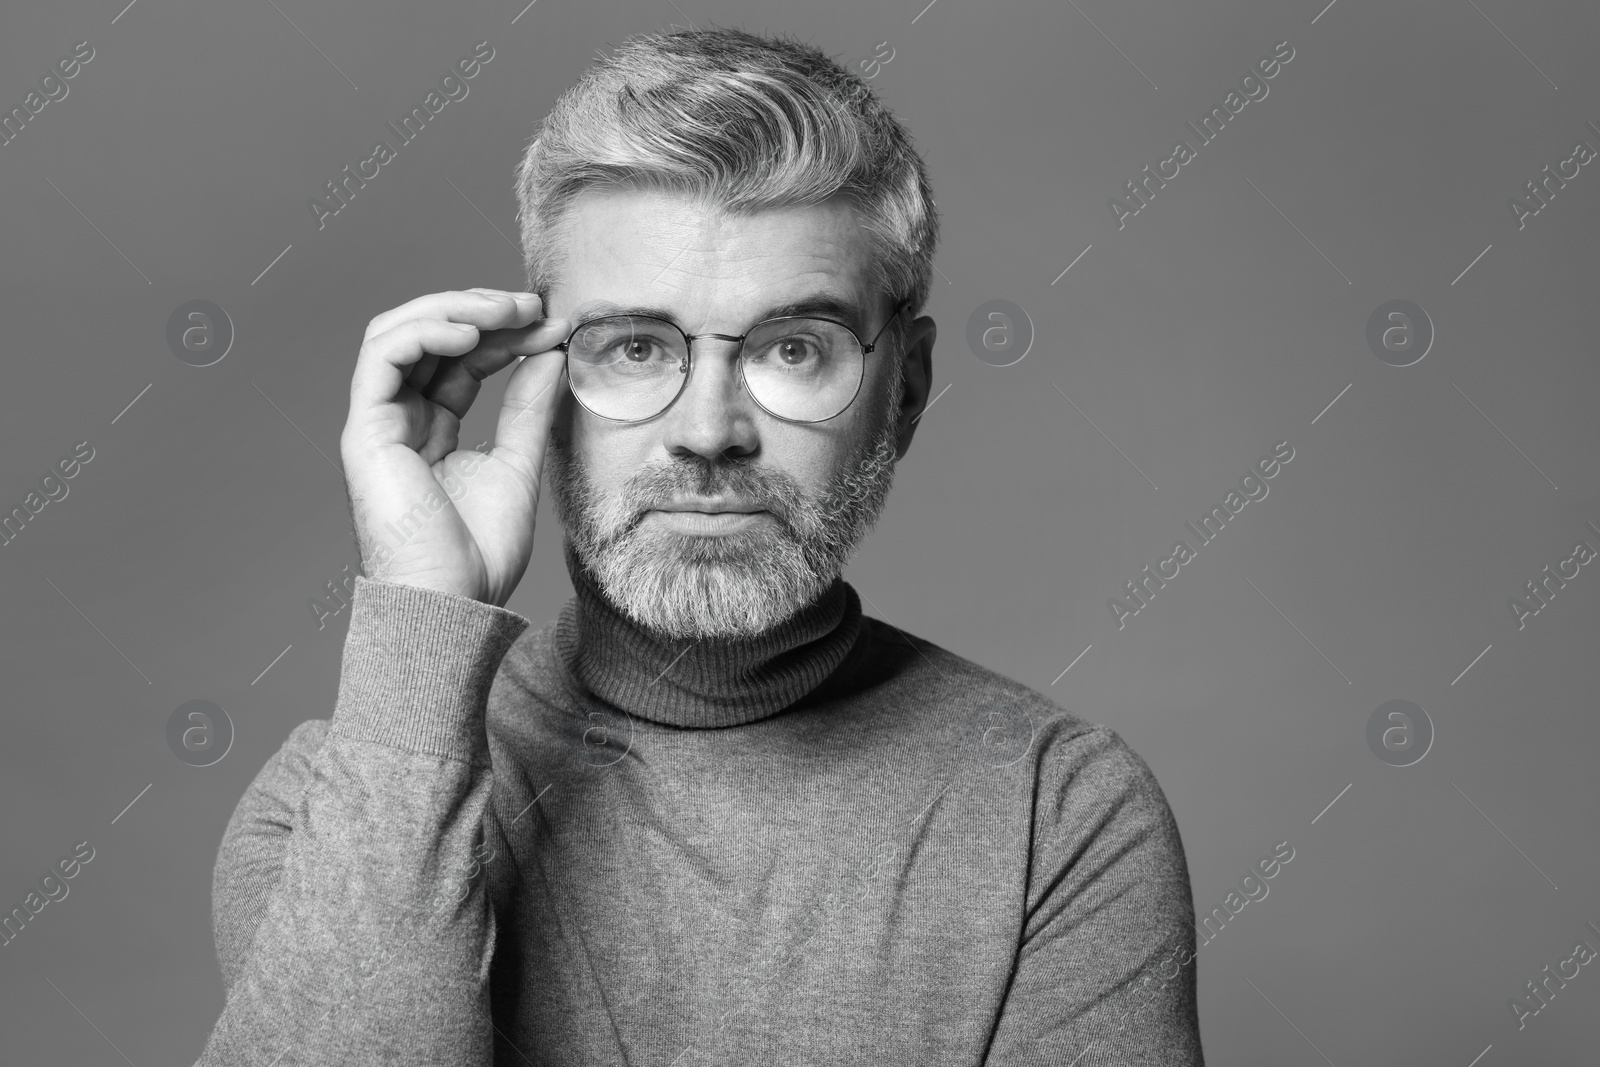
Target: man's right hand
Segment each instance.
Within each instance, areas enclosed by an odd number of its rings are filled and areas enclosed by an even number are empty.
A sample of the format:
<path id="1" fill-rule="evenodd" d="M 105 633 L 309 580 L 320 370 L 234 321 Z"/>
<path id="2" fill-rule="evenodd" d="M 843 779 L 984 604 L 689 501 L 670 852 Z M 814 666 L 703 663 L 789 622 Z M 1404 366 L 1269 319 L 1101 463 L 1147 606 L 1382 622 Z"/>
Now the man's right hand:
<path id="1" fill-rule="evenodd" d="M 553 349 L 572 329 L 563 319 L 543 319 L 538 295 L 478 288 L 425 295 L 377 316 L 368 325 L 351 384 L 351 406 L 340 444 L 355 531 L 368 577 L 447 592 L 504 607 L 529 561 L 548 430 L 564 385 L 565 353 Z M 492 452 L 458 451 L 460 423 L 485 379 L 524 355 L 509 378 Z M 380 543 L 391 550 L 380 567 L 373 557 Z"/>

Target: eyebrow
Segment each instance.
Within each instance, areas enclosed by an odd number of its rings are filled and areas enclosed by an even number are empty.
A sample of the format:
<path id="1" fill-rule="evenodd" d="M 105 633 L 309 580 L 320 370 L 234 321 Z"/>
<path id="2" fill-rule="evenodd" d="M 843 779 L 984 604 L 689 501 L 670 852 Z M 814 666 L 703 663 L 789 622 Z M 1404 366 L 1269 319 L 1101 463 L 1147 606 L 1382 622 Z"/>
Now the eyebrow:
<path id="1" fill-rule="evenodd" d="M 860 332 L 863 325 L 863 315 L 859 306 L 851 301 L 828 294 L 820 293 L 767 307 L 752 321 L 751 325 L 768 319 L 792 316 L 820 316 L 839 320 Z M 626 306 L 603 300 L 593 300 L 582 305 L 568 318 L 576 324 L 592 318 L 616 315 L 648 316 L 666 320 L 682 328 L 682 324 L 671 309 L 652 306 Z"/>

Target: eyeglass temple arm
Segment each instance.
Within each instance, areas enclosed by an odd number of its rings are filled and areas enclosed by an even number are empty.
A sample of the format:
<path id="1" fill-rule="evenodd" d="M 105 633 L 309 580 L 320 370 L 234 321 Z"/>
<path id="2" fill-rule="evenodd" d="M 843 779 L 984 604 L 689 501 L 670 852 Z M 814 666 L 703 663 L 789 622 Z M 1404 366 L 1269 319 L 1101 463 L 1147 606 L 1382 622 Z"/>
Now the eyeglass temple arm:
<path id="1" fill-rule="evenodd" d="M 909 297 L 898 304 L 878 333 L 871 342 L 863 346 L 863 353 L 871 353 L 876 349 L 877 343 L 882 334 L 889 326 L 910 303 Z"/>

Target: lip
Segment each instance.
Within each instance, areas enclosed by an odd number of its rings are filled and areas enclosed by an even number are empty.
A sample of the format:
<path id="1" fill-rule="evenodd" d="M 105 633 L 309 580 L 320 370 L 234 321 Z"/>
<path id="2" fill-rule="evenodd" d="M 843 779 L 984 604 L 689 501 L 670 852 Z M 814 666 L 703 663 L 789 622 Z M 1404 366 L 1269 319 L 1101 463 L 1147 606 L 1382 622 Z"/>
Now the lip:
<path id="1" fill-rule="evenodd" d="M 654 524 L 679 533 L 706 536 L 726 535 L 753 528 L 762 523 L 772 521 L 771 513 L 761 510 L 703 510 L 680 507 L 663 507 L 646 512 L 646 518 L 652 520 Z"/>
<path id="2" fill-rule="evenodd" d="M 712 498 L 703 500 L 689 499 L 664 503 L 653 509 L 660 512 L 714 514 L 756 514 L 765 510 L 757 506 L 739 501 Z"/>

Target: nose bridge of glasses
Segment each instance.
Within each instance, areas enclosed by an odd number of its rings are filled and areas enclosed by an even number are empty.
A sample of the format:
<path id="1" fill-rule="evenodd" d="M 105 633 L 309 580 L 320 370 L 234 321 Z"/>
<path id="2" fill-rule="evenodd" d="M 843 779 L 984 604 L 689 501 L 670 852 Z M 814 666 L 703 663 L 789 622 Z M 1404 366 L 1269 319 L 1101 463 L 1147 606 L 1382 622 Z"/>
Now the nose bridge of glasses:
<path id="1" fill-rule="evenodd" d="M 720 374 L 693 358 L 694 341 L 721 341 L 730 342 L 730 355 L 744 355 L 744 339 L 749 338 L 750 334 L 706 333 L 687 333 L 680 328 L 679 332 L 685 341 L 683 348 L 683 361 L 677 368 L 691 378 L 698 379 L 704 384 L 708 372 L 715 378 L 720 378 Z M 739 359 L 739 365 L 733 373 L 734 392 L 740 392 L 744 387 L 744 367 Z M 683 389 L 690 389 L 692 382 L 684 381 Z M 691 375 L 690 370 L 691 361 L 696 371 Z"/>
<path id="2" fill-rule="evenodd" d="M 679 370 L 687 374 L 691 364 L 694 342 L 702 340 L 718 340 L 730 343 L 734 346 L 730 351 L 736 355 L 743 355 L 744 341 L 749 335 L 731 335 L 716 333 L 691 334 L 679 328 L 679 332 L 685 341 L 682 358 Z M 742 379 L 742 371 L 738 374 Z"/>
<path id="3" fill-rule="evenodd" d="M 682 361 L 679 370 L 687 375 L 692 358 L 693 342 L 705 339 L 714 339 L 737 344 L 737 348 L 732 351 L 742 355 L 744 347 L 744 341 L 750 335 L 730 335 L 715 333 L 689 334 L 680 330 L 686 342 Z"/>

